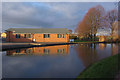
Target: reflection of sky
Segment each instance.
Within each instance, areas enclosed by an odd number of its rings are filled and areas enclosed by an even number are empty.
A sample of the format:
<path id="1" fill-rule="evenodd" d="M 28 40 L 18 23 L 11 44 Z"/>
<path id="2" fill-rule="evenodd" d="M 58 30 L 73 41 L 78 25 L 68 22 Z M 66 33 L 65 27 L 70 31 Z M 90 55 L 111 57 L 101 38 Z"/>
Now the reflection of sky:
<path id="1" fill-rule="evenodd" d="M 95 47 L 93 43 L 92 45 L 88 44 L 79 45 L 81 44 L 76 44 L 74 45 L 70 45 L 69 52 L 70 53 L 66 56 L 59 55 L 55 56 L 50 55 L 44 56 L 36 56 L 32 55 L 32 56 L 27 55 L 21 56 L 6 56 L 5 52 L 3 52 L 3 77 L 7 78 L 11 77 L 11 78 L 15 77 L 17 78 L 21 77 L 26 78 L 26 77 L 37 78 L 44 77 L 48 78 L 50 77 L 55 78 L 55 77 L 59 78 L 62 77 L 73 78 L 77 77 L 79 73 L 85 69 L 85 67 L 89 66 L 90 64 L 100 60 L 107 57 L 114 55 L 115 54 L 111 52 L 116 52 L 114 51 L 115 49 L 113 48 L 117 48 L 116 45 L 114 45 L 112 50 L 111 45 L 112 44 L 94 44 L 96 45 Z M 89 47 L 91 46 L 92 48 Z"/>
<path id="2" fill-rule="evenodd" d="M 74 50 L 72 49 L 70 50 L 72 54 L 71 54 L 68 56 L 19 56 L 17 57 L 13 56 L 15 57 L 5 56 L 4 54 L 3 59 L 3 74 L 4 76 L 2 77 L 30 77 L 34 78 L 33 77 L 37 78 L 41 77 L 45 78 L 43 77 L 53 77 L 51 78 L 55 77 L 59 78 L 60 77 L 69 77 L 73 78 L 78 76 L 77 75 L 84 69 L 84 66 L 83 66 L 81 61 L 77 58 L 74 58 L 78 55 L 72 53 L 74 53 Z M 12 71 L 12 75 L 11 73 Z"/>
<path id="3" fill-rule="evenodd" d="M 97 5 L 102 5 L 107 11 L 115 8 L 115 3 L 113 2 L 92 2 L 94 3 L 86 2 L 73 2 L 75 3 L 67 2 L 58 2 L 60 3 L 50 2 L 52 3 L 48 2 L 17 2 L 11 3 L 13 2 L 7 3 L 4 2 L 2 5 L 3 5 L 2 10 L 3 24 L 3 30 L 4 30 L 11 27 L 28 27 L 28 28 L 30 27 L 37 28 L 41 27 L 46 28 L 63 28 L 74 29 L 76 28 L 78 24 L 82 19 L 89 9 L 89 8 L 93 7 Z"/>

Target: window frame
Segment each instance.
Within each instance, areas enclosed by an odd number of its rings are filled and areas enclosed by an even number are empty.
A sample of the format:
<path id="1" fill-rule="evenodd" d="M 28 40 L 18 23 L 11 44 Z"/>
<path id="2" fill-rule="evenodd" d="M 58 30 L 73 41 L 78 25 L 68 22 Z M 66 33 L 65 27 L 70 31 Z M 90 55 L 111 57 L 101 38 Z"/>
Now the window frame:
<path id="1" fill-rule="evenodd" d="M 63 34 L 63 38 L 66 38 L 66 36 L 67 35 Z"/>
<path id="2" fill-rule="evenodd" d="M 64 34 L 57 34 L 57 38 L 66 38 L 66 35 Z"/>
<path id="3" fill-rule="evenodd" d="M 31 34 L 24 34 L 24 38 L 31 38 Z"/>
<path id="4" fill-rule="evenodd" d="M 63 49 L 57 49 L 57 53 L 62 53 L 60 54 L 66 53 L 66 51 L 63 47 Z"/>
<path id="5" fill-rule="evenodd" d="M 43 38 L 50 38 L 50 34 L 43 34 Z"/>
<path id="6" fill-rule="evenodd" d="M 18 49 L 17 48 L 16 53 L 20 53 L 21 51 L 22 50 Z"/>
<path id="7" fill-rule="evenodd" d="M 49 54 L 50 53 L 50 49 L 45 49 L 44 47 L 43 52 L 45 54 Z"/>
<path id="8" fill-rule="evenodd" d="M 57 38 L 60 38 L 59 35 L 60 34 L 57 34 Z"/>

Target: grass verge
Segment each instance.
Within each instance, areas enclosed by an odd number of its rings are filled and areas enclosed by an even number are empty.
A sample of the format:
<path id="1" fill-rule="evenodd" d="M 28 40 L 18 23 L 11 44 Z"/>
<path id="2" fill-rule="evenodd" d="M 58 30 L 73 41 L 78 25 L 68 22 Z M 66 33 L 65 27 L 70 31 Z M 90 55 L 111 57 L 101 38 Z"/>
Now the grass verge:
<path id="1" fill-rule="evenodd" d="M 119 70 L 119 68 L 118 68 L 120 64 L 119 62 L 120 60 L 117 58 L 120 58 L 120 54 L 118 54 L 113 56 L 112 56 L 104 59 L 100 61 L 95 63 L 90 66 L 85 70 L 81 73 L 79 75 L 77 78 L 114 78 L 117 74 Z"/>
<path id="2" fill-rule="evenodd" d="M 73 41 L 76 42 L 100 42 L 98 41 L 89 41 L 77 40 Z"/>

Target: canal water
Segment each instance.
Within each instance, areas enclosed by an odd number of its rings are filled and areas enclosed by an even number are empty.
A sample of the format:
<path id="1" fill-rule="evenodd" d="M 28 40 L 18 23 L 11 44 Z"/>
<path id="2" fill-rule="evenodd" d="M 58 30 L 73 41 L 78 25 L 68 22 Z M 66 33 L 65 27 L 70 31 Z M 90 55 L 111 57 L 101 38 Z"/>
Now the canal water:
<path id="1" fill-rule="evenodd" d="M 2 67 L 3 72 L 2 74 L 3 78 L 75 78 L 85 69 L 91 64 L 108 57 L 111 56 L 112 56 L 118 53 L 120 46 L 120 44 L 105 44 L 101 43 L 99 44 L 81 44 L 63 45 L 52 46 L 40 47 L 36 47 L 20 49 L 10 50 L 2 52 Z"/>

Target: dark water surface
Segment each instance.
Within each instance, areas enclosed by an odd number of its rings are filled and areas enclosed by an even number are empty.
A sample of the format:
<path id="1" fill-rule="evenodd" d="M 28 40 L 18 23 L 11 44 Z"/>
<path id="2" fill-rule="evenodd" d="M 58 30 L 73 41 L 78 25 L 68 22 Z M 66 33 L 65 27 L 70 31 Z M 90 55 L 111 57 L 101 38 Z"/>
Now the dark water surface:
<path id="1" fill-rule="evenodd" d="M 82 44 L 64 45 L 51 46 L 43 47 L 37 47 L 22 49 L 13 50 L 5 51 L 2 54 L 2 60 L 3 74 L 3 78 L 76 78 L 80 73 L 81 72 L 91 64 L 95 62 L 110 56 L 117 54 L 120 47 L 120 44 L 104 44 L 100 43 L 102 44 Z"/>

